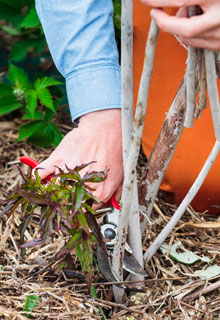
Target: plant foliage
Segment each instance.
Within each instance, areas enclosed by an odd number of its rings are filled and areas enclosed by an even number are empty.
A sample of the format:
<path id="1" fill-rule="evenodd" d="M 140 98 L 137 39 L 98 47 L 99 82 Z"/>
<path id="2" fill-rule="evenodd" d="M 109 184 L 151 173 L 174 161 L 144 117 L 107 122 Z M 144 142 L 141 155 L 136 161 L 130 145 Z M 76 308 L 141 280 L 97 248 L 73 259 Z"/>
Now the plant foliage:
<path id="1" fill-rule="evenodd" d="M 15 211 L 20 205 L 21 209 L 22 222 L 19 229 L 20 233 L 20 247 L 24 248 L 42 245 L 50 241 L 59 229 L 68 234 L 68 240 L 65 245 L 55 257 L 54 255 L 54 261 L 60 261 L 60 266 L 65 268 L 65 258 L 75 249 L 76 249 L 79 260 L 87 279 L 89 290 L 91 286 L 93 254 L 92 245 L 98 241 L 99 245 L 105 248 L 100 229 L 94 217 L 95 212 L 92 208 L 92 203 L 99 200 L 91 194 L 93 190 L 87 183 L 98 183 L 105 180 L 107 172 L 95 172 L 97 171 L 88 172 L 81 178 L 80 171 L 88 166 L 89 163 L 70 169 L 67 166 L 65 172 L 60 169 L 58 174 L 54 175 L 50 181 L 46 184 L 42 184 L 37 169 L 34 174 L 34 179 L 31 171 L 26 176 L 18 166 L 22 181 L 16 186 L 16 191 L 5 200 L 1 201 L 0 205 L 6 205 L 0 214 L 0 218 L 5 214 L 13 215 Z M 33 219 L 38 221 L 40 229 L 39 232 L 39 237 L 24 244 L 24 233 Z"/>
<path id="2" fill-rule="evenodd" d="M 53 97 L 49 87 L 60 85 L 60 82 L 51 77 L 37 78 L 33 83 L 28 80 L 28 77 L 24 70 L 15 66 L 16 65 L 11 64 L 9 69 L 8 76 L 9 84 L 4 83 L 0 83 L 0 116 L 19 109 L 23 115 L 22 119 L 28 121 L 19 127 L 19 140 L 26 138 L 28 141 L 43 147 L 47 147 L 51 145 L 57 146 L 62 138 L 62 134 L 56 125 L 51 121 L 56 112 L 60 102 L 58 98 Z"/>

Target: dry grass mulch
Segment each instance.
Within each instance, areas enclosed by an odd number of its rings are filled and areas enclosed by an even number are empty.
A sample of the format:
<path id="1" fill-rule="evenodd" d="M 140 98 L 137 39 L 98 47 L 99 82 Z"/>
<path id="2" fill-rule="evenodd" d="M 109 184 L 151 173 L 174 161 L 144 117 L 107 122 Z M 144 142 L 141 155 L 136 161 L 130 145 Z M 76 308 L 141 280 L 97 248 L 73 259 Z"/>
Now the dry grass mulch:
<path id="1" fill-rule="evenodd" d="M 210 258 L 210 263 L 198 262 L 193 265 L 188 265 L 180 263 L 159 251 L 152 259 L 146 269 L 150 275 L 137 289 L 132 281 L 127 283 L 127 302 L 123 305 L 116 304 L 112 299 L 112 286 L 103 277 L 94 265 L 95 270 L 93 282 L 98 298 L 93 298 L 88 294 L 85 281 L 81 272 L 77 259 L 75 259 L 74 272 L 70 275 L 47 268 L 47 263 L 52 255 L 61 248 L 65 240 L 62 234 L 58 233 L 55 241 L 40 248 L 27 249 L 25 254 L 18 248 L 20 216 L 19 212 L 8 220 L 4 216 L 0 221 L 0 319 L 20 320 L 27 319 L 27 314 L 23 311 L 25 300 L 28 295 L 36 295 L 41 298 L 28 319 L 50 320 L 78 319 L 102 319 L 100 312 L 100 306 L 108 319 L 153 319 L 175 320 L 180 319 L 204 320 L 220 319 L 220 274 L 210 279 L 203 279 L 196 275 L 194 271 L 205 269 L 212 265 L 220 265 L 220 219 L 195 212 L 192 208 L 189 208 L 166 242 L 170 248 L 172 244 L 181 241 L 180 248 L 182 252 L 189 250 L 199 255 Z M 19 156 L 28 155 L 39 161 L 44 160 L 51 151 L 25 144 L 24 142 L 16 142 L 18 122 L 0 122 L 0 199 L 4 198 L 9 191 L 13 190 L 20 178 L 14 165 L 19 163 Z M 167 202 L 162 196 L 155 203 L 154 210 L 143 240 L 143 247 L 145 251 L 165 225 L 175 211 L 176 206 Z M 25 240 L 30 240 L 37 234 L 37 226 L 33 223 L 25 234 Z M 139 163 L 140 168 L 144 166 L 143 155 Z"/>

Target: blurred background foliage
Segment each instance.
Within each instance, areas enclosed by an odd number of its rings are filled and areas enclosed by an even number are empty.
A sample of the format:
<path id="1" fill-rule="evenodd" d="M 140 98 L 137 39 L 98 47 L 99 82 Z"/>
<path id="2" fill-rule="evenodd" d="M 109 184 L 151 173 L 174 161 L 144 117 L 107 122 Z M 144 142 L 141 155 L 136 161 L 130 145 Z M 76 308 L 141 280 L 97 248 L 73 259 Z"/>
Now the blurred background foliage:
<path id="1" fill-rule="evenodd" d="M 16 118 L 22 119 L 22 123 L 19 128 L 19 140 L 26 139 L 26 141 L 43 147 L 47 147 L 51 145 L 57 146 L 62 138 L 62 134 L 58 127 L 54 122 L 55 117 L 58 110 L 62 109 L 62 112 L 68 112 L 67 100 L 65 91 L 64 80 L 55 68 L 47 46 L 42 28 L 35 9 L 35 4 L 34 0 L 0 0 L 0 32 L 1 36 L 0 53 L 0 120 L 3 116 L 5 120 L 12 120 Z M 120 0 L 113 0 L 114 8 L 114 19 L 116 38 L 118 46 L 120 46 L 120 23 L 121 7 Z"/>

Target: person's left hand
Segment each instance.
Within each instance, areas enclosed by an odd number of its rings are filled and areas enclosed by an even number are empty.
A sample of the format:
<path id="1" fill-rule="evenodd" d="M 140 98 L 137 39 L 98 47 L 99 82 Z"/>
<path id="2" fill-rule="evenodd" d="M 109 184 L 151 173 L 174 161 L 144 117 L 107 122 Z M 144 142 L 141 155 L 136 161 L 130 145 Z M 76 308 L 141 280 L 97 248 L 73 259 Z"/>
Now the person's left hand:
<path id="1" fill-rule="evenodd" d="M 220 0 L 148 0 L 141 0 L 144 4 L 149 6 L 154 7 L 151 11 L 151 16 L 155 20 L 157 24 L 162 30 L 179 36 L 181 41 L 185 44 L 196 47 L 209 49 L 214 50 L 220 50 Z M 187 12 L 188 6 L 199 5 L 203 12 L 201 15 L 195 16 L 188 18 Z M 180 8 L 175 16 L 170 16 L 161 10 L 156 8 L 164 8 L 166 7 L 175 7 Z"/>

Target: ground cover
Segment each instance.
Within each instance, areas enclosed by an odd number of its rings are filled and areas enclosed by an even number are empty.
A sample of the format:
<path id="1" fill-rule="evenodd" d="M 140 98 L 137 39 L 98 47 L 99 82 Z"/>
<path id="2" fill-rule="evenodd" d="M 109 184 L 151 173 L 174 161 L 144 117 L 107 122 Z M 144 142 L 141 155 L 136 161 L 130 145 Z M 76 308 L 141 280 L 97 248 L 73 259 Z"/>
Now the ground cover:
<path id="1" fill-rule="evenodd" d="M 163 253 L 159 250 L 145 269 L 149 275 L 139 288 L 135 287 L 133 282 L 127 283 L 128 301 L 123 305 L 119 305 L 112 301 L 112 287 L 96 268 L 93 283 L 96 290 L 97 298 L 93 298 L 88 294 L 84 278 L 77 260 L 75 258 L 75 264 L 70 266 L 72 273 L 56 272 L 47 266 L 51 256 L 63 245 L 63 235 L 59 232 L 54 242 L 39 248 L 27 249 L 25 256 L 16 244 L 19 238 L 18 227 L 20 223 L 19 210 L 14 218 L 11 217 L 7 222 L 6 216 L 0 220 L 0 319 L 27 319 L 27 313 L 23 311 L 27 295 L 37 295 L 40 299 L 31 314 L 30 319 L 61 319 L 102 319 L 100 308 L 104 311 L 107 319 L 208 319 L 219 319 L 220 301 L 219 292 L 220 282 L 218 268 L 215 268 L 216 274 L 211 278 L 201 278 L 196 272 L 215 266 L 220 266 L 220 233 L 219 229 L 220 221 L 218 217 L 198 213 L 189 208 L 166 242 L 168 246 L 167 253 Z M 15 167 L 21 155 L 28 155 L 39 161 L 45 159 L 52 149 L 45 149 L 28 144 L 21 141 L 17 142 L 19 119 L 10 120 L 3 117 L 0 126 L 0 199 L 4 199 L 7 194 L 14 188 L 20 178 Z M 154 206 L 154 211 L 143 240 L 143 249 L 146 250 L 160 231 L 165 225 L 176 209 L 176 205 L 168 202 L 164 194 L 160 194 Z M 178 241 L 182 241 L 177 252 L 184 252 L 191 251 L 201 257 L 210 258 L 209 262 L 199 260 L 191 265 L 176 261 L 169 253 Z M 68 115 L 63 118 L 63 114 L 58 114 L 56 121 L 64 134 L 72 127 Z M 33 223 L 25 234 L 25 240 L 31 240 L 36 233 L 38 226 Z M 138 167 L 139 177 L 140 177 L 147 159 L 141 154 Z"/>

